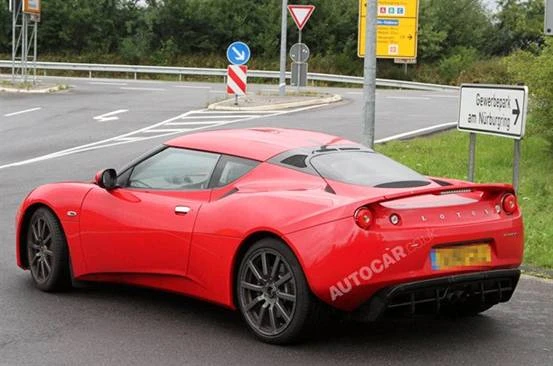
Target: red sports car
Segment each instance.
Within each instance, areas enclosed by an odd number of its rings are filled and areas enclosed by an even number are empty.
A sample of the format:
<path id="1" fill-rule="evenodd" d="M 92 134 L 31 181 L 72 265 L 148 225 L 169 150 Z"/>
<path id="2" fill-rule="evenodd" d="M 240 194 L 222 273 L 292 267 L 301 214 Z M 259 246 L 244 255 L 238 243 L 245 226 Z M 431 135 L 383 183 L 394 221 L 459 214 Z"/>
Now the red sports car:
<path id="1" fill-rule="evenodd" d="M 117 174 L 112 168 L 98 173 L 93 183 L 59 183 L 40 186 L 27 196 L 17 214 L 17 264 L 30 271 L 37 288 L 48 292 L 68 288 L 73 281 L 105 281 L 151 287 L 189 295 L 239 310 L 253 334 L 268 343 L 285 343 L 297 339 L 312 324 L 321 307 L 334 308 L 363 320 L 373 320 L 388 312 L 434 312 L 466 315 L 479 313 L 500 302 L 508 301 L 517 286 L 523 250 L 523 221 L 512 186 L 503 184 L 475 184 L 457 180 L 426 177 L 357 143 L 321 133 L 289 129 L 259 128 L 203 132 L 178 137 L 131 163 Z"/>

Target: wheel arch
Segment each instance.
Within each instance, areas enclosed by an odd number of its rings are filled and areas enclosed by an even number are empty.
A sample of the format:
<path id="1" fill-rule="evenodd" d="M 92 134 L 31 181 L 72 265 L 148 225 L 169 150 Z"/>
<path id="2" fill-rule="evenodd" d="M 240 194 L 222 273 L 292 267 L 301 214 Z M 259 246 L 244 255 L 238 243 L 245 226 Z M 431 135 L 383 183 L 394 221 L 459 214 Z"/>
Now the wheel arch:
<path id="1" fill-rule="evenodd" d="M 260 230 L 249 234 L 249 235 L 242 241 L 237 249 L 236 253 L 232 262 L 230 287 L 231 285 L 231 295 L 232 305 L 236 308 L 238 308 L 237 300 L 236 285 L 240 264 L 244 256 L 250 247 L 260 240 L 267 238 L 272 238 L 280 241 L 290 249 L 298 261 L 302 270 L 305 274 L 304 266 L 301 259 L 293 245 L 290 244 L 283 236 L 268 230 Z M 309 287 L 309 281 L 307 281 Z M 309 290 L 313 293 L 311 289 Z"/>

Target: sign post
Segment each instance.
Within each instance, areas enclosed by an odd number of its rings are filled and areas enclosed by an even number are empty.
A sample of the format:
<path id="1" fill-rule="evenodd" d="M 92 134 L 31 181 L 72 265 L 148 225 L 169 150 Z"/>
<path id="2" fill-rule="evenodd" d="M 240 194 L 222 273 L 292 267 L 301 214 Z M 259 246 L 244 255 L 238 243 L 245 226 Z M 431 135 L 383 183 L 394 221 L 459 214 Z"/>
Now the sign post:
<path id="1" fill-rule="evenodd" d="M 288 5 L 288 9 L 292 17 L 298 28 L 298 44 L 302 44 L 302 31 L 307 22 L 315 9 L 315 6 L 311 5 Z M 297 69 L 296 72 L 298 76 L 300 75 L 302 67 L 303 68 L 307 69 L 306 66 L 301 65 L 301 62 L 296 62 L 295 65 Z M 301 58 L 300 51 L 300 46 L 296 49 L 298 53 L 297 58 Z M 297 86 L 299 92 L 300 83 L 298 81 Z"/>
<path id="2" fill-rule="evenodd" d="M 249 47 L 246 43 L 239 41 L 235 41 L 229 45 L 226 51 L 227 60 L 232 64 L 227 67 L 227 94 L 231 95 L 235 94 L 235 105 L 238 105 L 238 96 L 246 95 L 247 83 L 247 66 L 244 65 L 250 60 L 251 52 Z"/>
<path id="3" fill-rule="evenodd" d="M 519 184 L 520 144 L 524 136 L 528 101 L 528 87 L 522 86 L 484 85 L 476 84 L 462 84 L 460 91 L 460 101 L 459 116 L 457 128 L 461 131 L 466 131 L 470 133 L 468 175 L 469 181 L 474 181 L 476 138 L 477 133 L 506 137 L 514 139 L 513 186 L 517 192 Z"/>
<path id="4" fill-rule="evenodd" d="M 285 96 L 286 82 L 286 62 L 287 28 L 287 0 L 282 0 L 281 19 L 281 31 L 280 54 L 280 64 L 279 87 L 279 96 Z"/>
<path id="5" fill-rule="evenodd" d="M 12 82 L 15 83 L 19 76 L 22 82 L 27 82 L 29 74 L 29 63 L 32 62 L 33 78 L 33 84 L 36 83 L 36 70 L 38 30 L 38 22 L 40 22 L 41 8 L 41 0 L 9 0 L 9 9 L 12 13 Z"/>
<path id="6" fill-rule="evenodd" d="M 553 0 L 546 0 L 545 3 L 545 14 L 544 27 L 544 31 L 545 35 L 553 36 Z"/>
<path id="7" fill-rule="evenodd" d="M 306 44 L 300 43 L 296 43 L 291 47 L 290 52 L 290 57 L 293 61 L 292 66 L 291 85 L 299 87 L 307 85 L 307 78 L 308 66 L 307 62 L 310 55 L 310 51 Z"/>

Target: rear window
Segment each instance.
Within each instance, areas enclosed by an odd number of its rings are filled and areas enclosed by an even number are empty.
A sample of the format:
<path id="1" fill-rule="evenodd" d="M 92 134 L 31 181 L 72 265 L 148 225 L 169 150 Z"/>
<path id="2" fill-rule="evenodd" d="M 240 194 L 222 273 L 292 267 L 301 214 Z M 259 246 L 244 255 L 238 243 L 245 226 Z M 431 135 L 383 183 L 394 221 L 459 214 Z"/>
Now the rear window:
<path id="1" fill-rule="evenodd" d="M 386 188 L 395 188 L 416 187 L 430 184 L 430 182 L 426 177 L 391 159 L 377 153 L 364 151 L 341 151 L 317 155 L 311 158 L 310 162 L 314 169 L 324 178 L 350 184 Z"/>

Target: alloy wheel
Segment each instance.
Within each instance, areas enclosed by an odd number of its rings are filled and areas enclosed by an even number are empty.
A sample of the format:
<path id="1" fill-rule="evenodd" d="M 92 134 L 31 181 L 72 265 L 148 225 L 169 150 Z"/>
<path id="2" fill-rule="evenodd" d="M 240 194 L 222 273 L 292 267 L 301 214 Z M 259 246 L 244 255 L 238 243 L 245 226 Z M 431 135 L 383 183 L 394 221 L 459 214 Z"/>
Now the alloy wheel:
<path id="1" fill-rule="evenodd" d="M 52 229 L 44 216 L 33 217 L 31 228 L 28 238 L 29 264 L 33 276 L 38 283 L 46 283 L 52 275 L 54 262 L 54 253 L 52 249 L 53 237 Z"/>
<path id="2" fill-rule="evenodd" d="M 245 318 L 253 329 L 265 336 L 274 336 L 280 334 L 288 327 L 294 316 L 296 309 L 296 300 L 297 290 L 295 276 L 285 258 L 277 251 L 267 248 L 260 248 L 254 252 L 246 259 L 245 266 L 240 272 L 239 285 L 239 296 Z"/>

